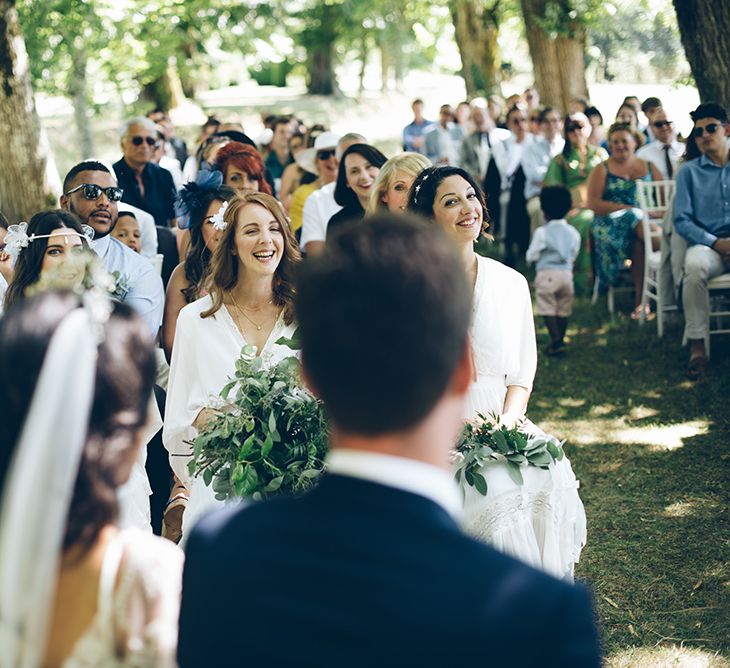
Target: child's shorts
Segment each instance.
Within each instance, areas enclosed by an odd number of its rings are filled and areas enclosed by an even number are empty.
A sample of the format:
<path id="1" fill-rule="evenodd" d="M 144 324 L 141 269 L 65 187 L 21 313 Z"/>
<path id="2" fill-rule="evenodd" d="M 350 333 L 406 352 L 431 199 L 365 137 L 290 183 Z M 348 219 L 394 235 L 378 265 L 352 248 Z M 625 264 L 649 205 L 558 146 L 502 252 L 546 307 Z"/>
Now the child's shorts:
<path id="1" fill-rule="evenodd" d="M 542 316 L 549 316 L 568 317 L 571 313 L 574 296 L 573 276 L 571 271 L 560 269 L 545 269 L 537 272 L 535 280 L 535 285 L 537 301 L 537 313 Z"/>

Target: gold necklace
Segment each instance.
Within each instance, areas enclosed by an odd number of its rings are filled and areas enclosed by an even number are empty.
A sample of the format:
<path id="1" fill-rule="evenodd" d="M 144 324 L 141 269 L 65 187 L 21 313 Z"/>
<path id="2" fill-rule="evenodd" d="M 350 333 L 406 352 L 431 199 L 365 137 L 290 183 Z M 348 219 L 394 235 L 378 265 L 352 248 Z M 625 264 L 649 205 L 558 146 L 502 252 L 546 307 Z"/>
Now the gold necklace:
<path id="1" fill-rule="evenodd" d="M 261 331 L 266 320 L 260 324 L 257 323 L 248 316 L 245 312 L 243 308 L 239 306 L 232 292 L 229 292 L 230 296 L 237 311 L 256 328 L 257 331 Z M 260 310 L 269 304 L 273 304 L 273 300 L 270 300 L 268 303 L 263 305 L 256 309 L 250 309 L 256 311 Z"/>

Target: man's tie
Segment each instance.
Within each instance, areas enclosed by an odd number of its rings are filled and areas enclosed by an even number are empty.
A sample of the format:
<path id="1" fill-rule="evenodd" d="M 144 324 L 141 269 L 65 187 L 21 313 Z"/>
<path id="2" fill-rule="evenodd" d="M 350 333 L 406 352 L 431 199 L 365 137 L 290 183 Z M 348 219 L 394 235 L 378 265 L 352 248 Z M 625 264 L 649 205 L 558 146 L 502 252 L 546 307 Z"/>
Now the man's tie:
<path id="1" fill-rule="evenodd" d="M 673 168 L 669 153 L 671 146 L 670 144 L 663 145 L 664 156 L 667 174 L 669 179 L 673 179 Z"/>

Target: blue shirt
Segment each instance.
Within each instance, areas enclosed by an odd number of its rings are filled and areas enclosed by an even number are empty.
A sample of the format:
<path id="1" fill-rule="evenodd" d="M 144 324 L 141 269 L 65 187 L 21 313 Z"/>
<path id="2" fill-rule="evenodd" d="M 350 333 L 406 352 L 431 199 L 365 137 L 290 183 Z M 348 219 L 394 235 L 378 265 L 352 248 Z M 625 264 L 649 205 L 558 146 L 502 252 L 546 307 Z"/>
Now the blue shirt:
<path id="1" fill-rule="evenodd" d="M 527 263 L 536 262 L 536 270 L 555 269 L 572 271 L 574 262 L 580 250 L 581 241 L 579 232 L 564 219 L 555 219 L 548 222 L 536 229 L 532 240 L 526 254 Z"/>
<path id="2" fill-rule="evenodd" d="M 405 151 L 415 152 L 420 153 L 425 155 L 425 145 L 418 149 L 413 145 L 412 140 L 417 137 L 421 137 L 429 129 L 434 125 L 434 122 L 424 119 L 422 123 L 419 124 L 414 121 L 409 124 L 404 128 L 403 135 L 403 146 Z"/>
<path id="3" fill-rule="evenodd" d="M 161 278 L 149 260 L 138 254 L 112 236 L 108 235 L 92 242 L 92 247 L 110 273 L 118 273 L 118 288 L 115 294 L 118 300 L 126 303 L 141 315 L 149 327 L 153 338 L 157 336 L 162 320 L 164 305 L 164 291 Z"/>
<path id="4" fill-rule="evenodd" d="M 730 161 L 723 167 L 715 164 L 707 156 L 703 155 L 697 159 L 690 161 L 680 168 L 676 176 L 675 215 L 675 227 L 678 233 L 687 240 L 689 245 L 702 245 L 711 246 L 717 239 L 730 237 Z"/>

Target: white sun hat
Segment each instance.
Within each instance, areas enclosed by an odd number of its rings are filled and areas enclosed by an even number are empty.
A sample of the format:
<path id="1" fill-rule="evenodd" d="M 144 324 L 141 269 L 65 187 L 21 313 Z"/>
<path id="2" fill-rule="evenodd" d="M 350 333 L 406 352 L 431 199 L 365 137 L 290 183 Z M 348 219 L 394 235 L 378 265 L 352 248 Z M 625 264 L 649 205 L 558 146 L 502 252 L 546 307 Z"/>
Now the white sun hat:
<path id="1" fill-rule="evenodd" d="M 295 156 L 295 160 L 299 166 L 308 172 L 317 175 L 316 157 L 319 150 L 335 149 L 341 137 L 337 133 L 326 131 L 317 136 L 313 147 L 302 150 Z"/>

